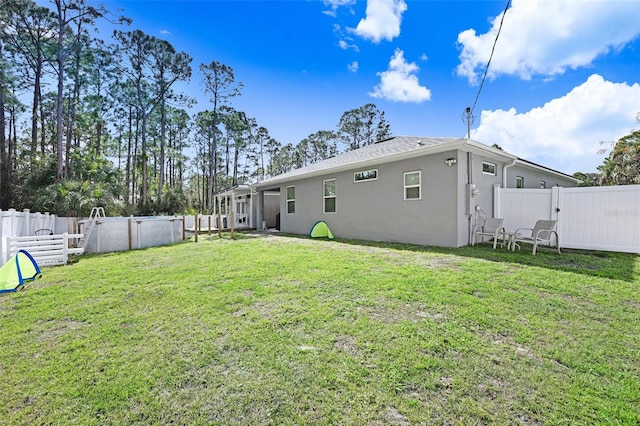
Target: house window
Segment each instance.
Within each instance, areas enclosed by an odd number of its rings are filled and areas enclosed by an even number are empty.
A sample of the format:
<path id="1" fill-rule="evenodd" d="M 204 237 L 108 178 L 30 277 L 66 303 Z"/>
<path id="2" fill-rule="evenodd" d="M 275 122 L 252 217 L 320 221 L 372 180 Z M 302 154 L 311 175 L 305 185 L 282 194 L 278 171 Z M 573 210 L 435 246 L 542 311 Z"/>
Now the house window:
<path id="1" fill-rule="evenodd" d="M 404 200 L 421 199 L 421 171 L 416 171 L 412 172 L 408 172 L 404 173 Z"/>
<path id="2" fill-rule="evenodd" d="M 492 163 L 487 162 L 483 162 L 482 164 L 482 168 L 483 174 L 486 174 L 495 176 L 496 174 L 496 165 Z"/>
<path id="3" fill-rule="evenodd" d="M 324 200 L 323 207 L 323 213 L 336 213 L 336 179 L 331 179 L 329 180 L 323 180 L 323 196 Z"/>
<path id="4" fill-rule="evenodd" d="M 286 193 L 287 213 L 290 214 L 294 214 L 295 212 L 295 186 L 288 186 L 286 189 Z"/>
<path id="5" fill-rule="evenodd" d="M 546 187 L 546 182 L 543 180 L 541 180 L 540 183 L 540 187 L 541 189 L 545 189 Z"/>
<path id="6" fill-rule="evenodd" d="M 516 188 L 524 188 L 524 178 L 521 176 L 516 176 Z"/>
<path id="7" fill-rule="evenodd" d="M 357 183 L 359 182 L 373 180 L 377 180 L 378 176 L 378 172 L 376 168 L 372 170 L 362 171 L 354 173 L 354 182 Z"/>

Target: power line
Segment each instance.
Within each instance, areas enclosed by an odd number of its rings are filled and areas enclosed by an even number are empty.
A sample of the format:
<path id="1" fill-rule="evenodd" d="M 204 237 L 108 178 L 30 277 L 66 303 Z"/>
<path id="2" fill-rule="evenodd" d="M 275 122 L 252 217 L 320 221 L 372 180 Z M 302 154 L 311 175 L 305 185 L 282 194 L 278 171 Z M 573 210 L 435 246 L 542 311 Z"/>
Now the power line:
<path id="1" fill-rule="evenodd" d="M 506 13 L 510 6 L 512 0 L 508 0 L 501 18 L 499 28 L 494 41 L 489 59 L 482 79 L 472 107 L 467 107 L 463 113 L 461 118 L 463 122 L 467 125 L 467 138 L 470 139 L 470 130 L 475 118 L 473 112 L 477 103 L 485 81 L 493 56 L 498 39 L 500 35 Z"/>
<path id="2" fill-rule="evenodd" d="M 502 15 L 499 27 L 491 52 L 482 80 L 474 102 L 471 108 L 471 114 L 473 111 L 477 103 L 485 81 L 486 77 L 488 73 L 489 67 L 492 60 L 496 45 L 503 25 L 504 19 L 509 8 L 512 0 L 508 0 L 506 6 Z"/>

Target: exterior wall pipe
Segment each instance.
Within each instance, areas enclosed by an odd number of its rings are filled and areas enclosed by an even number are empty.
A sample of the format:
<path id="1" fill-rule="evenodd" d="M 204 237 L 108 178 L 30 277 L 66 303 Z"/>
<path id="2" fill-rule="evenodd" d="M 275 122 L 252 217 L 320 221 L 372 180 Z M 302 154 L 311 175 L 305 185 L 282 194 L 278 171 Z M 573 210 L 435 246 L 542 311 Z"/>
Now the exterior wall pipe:
<path id="1" fill-rule="evenodd" d="M 502 186 L 503 188 L 507 188 L 507 169 L 515 165 L 518 161 L 519 160 L 515 159 L 510 164 L 506 164 L 503 166 L 502 177 L 503 183 L 502 181 Z"/>

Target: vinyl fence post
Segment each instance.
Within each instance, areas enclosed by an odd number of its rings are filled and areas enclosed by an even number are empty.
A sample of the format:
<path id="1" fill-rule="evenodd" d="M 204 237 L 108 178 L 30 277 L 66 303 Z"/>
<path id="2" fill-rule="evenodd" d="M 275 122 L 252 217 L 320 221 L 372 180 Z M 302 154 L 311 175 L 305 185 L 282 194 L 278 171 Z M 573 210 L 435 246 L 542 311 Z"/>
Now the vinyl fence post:
<path id="1" fill-rule="evenodd" d="M 217 229 L 218 227 L 218 237 L 221 238 L 222 226 L 222 211 L 221 198 L 217 196 L 216 195 L 216 199 L 218 206 L 218 214 L 217 218 L 218 224 Z"/>
<path id="2" fill-rule="evenodd" d="M 493 187 L 493 217 L 500 218 L 502 218 L 500 196 L 501 193 L 500 190 L 501 189 L 500 184 L 494 184 Z"/>
<path id="3" fill-rule="evenodd" d="M 10 238 L 12 237 L 7 237 L 3 239 L 4 249 L 3 251 L 2 249 L 2 264 L 5 264 L 8 260 L 10 256 Z"/>
<path id="4" fill-rule="evenodd" d="M 65 264 L 66 266 L 68 259 L 68 243 L 69 239 L 68 237 L 68 233 L 64 233 L 63 236 L 63 264 Z"/>
<path id="5" fill-rule="evenodd" d="M 31 217 L 29 209 L 23 209 L 25 219 L 24 220 L 23 235 L 21 236 L 27 236 L 31 235 L 30 226 L 30 221 Z"/>
<path id="6" fill-rule="evenodd" d="M 563 221 L 561 220 L 562 216 L 562 212 L 560 208 L 562 187 L 556 186 L 552 188 L 552 201 L 551 210 L 552 208 L 550 219 L 558 221 L 556 230 L 557 232 L 556 236 L 559 238 L 561 232 L 563 227 Z M 556 240 L 555 244 L 559 247 L 560 242 Z M 550 241 L 549 245 L 551 246 L 552 242 Z"/>
<path id="7" fill-rule="evenodd" d="M 194 226 L 195 236 L 194 240 L 197 244 L 198 240 L 199 224 L 198 218 L 198 214 L 194 215 Z"/>
<path id="8" fill-rule="evenodd" d="M 138 220 L 136 221 L 137 225 L 137 249 L 141 249 L 141 228 L 140 230 L 141 224 L 141 220 Z"/>
<path id="9" fill-rule="evenodd" d="M 101 229 L 100 224 L 102 223 L 98 221 L 97 220 L 95 224 L 97 228 L 96 244 L 97 248 L 97 252 L 100 253 L 102 252 L 101 247 Z"/>
<path id="10" fill-rule="evenodd" d="M 16 226 L 17 228 L 16 221 L 16 210 L 14 209 L 10 209 L 8 210 L 9 214 L 9 232 L 10 236 L 15 236 L 16 234 Z"/>
<path id="11" fill-rule="evenodd" d="M 128 249 L 131 250 L 132 248 L 132 220 L 130 216 L 128 219 Z"/>

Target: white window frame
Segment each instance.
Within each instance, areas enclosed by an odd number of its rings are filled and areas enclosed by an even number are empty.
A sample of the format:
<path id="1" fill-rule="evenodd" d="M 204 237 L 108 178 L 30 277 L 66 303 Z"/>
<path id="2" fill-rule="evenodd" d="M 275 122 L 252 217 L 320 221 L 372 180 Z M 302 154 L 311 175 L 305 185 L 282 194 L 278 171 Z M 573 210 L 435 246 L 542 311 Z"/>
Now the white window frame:
<path id="1" fill-rule="evenodd" d="M 323 193 L 323 214 L 335 214 L 337 211 L 337 185 L 336 178 L 331 178 L 333 179 L 329 179 L 323 180 L 322 195 Z M 335 192 L 334 195 L 326 195 L 325 192 L 326 187 L 326 183 L 333 181 L 334 183 L 334 188 Z M 326 211 L 326 200 L 330 198 L 334 198 L 334 211 Z"/>
<path id="2" fill-rule="evenodd" d="M 496 176 L 497 168 L 496 164 L 484 161 L 482 163 L 482 173 L 488 175 Z M 485 165 L 490 167 L 493 168 L 493 172 L 485 171 Z"/>
<path id="3" fill-rule="evenodd" d="M 422 192 L 421 187 L 422 181 L 421 174 L 421 170 L 406 172 L 403 175 L 403 196 L 405 201 L 421 200 Z M 419 184 L 409 185 L 406 184 L 406 175 L 416 174 L 417 172 L 419 179 Z M 407 189 L 412 188 L 416 188 L 417 186 L 420 195 L 416 198 L 407 198 Z"/>
<path id="4" fill-rule="evenodd" d="M 358 183 L 371 181 L 379 179 L 378 178 L 378 169 L 369 169 L 371 170 L 367 170 L 356 172 L 354 174 L 354 183 Z M 356 179 L 357 174 L 358 175 L 366 174 L 369 173 L 374 173 L 375 177 L 368 178 Z"/>
<path id="5" fill-rule="evenodd" d="M 289 214 L 295 214 L 295 185 L 290 185 L 292 186 L 287 186 L 285 190 L 286 206 L 286 213 Z M 293 188 L 294 193 L 292 199 L 289 198 L 289 188 Z M 292 203 L 293 205 L 293 212 L 289 212 L 289 204 Z"/>
<path id="6" fill-rule="evenodd" d="M 515 187 L 519 189 L 523 189 L 524 187 L 524 177 L 522 176 L 516 176 L 516 183 Z M 521 186 L 518 186 L 519 181 L 521 184 Z"/>

